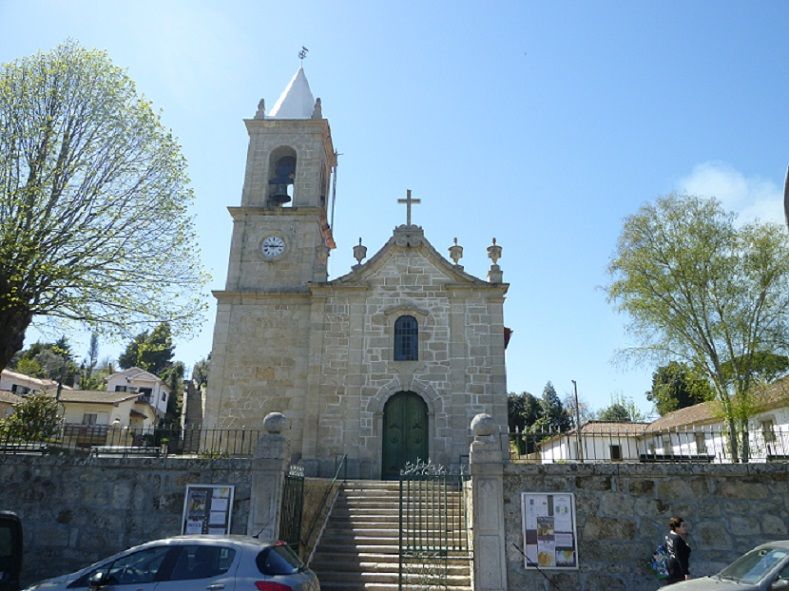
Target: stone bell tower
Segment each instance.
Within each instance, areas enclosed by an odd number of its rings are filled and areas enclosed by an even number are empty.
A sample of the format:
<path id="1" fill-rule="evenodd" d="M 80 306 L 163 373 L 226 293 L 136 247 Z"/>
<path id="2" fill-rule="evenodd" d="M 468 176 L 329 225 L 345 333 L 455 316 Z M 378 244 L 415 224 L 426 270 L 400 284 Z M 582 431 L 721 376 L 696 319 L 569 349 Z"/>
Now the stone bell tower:
<path id="1" fill-rule="evenodd" d="M 245 120 L 249 141 L 245 176 L 240 206 L 229 207 L 233 226 L 226 290 L 215 292 L 217 311 L 212 350 L 211 379 L 206 397 L 205 426 L 211 428 L 258 428 L 269 411 L 285 412 L 292 421 L 292 430 L 299 431 L 306 383 L 310 312 L 309 283 L 327 281 L 328 254 L 335 246 L 327 215 L 330 181 L 336 162 L 329 124 L 322 116 L 320 99 L 314 99 L 303 70 L 299 69 L 269 113 L 261 100 L 254 118 Z"/>
<path id="2" fill-rule="evenodd" d="M 303 70 L 300 68 L 270 113 L 266 114 L 262 100 L 254 118 L 245 121 L 250 140 L 248 149 L 241 207 L 229 207 L 234 223 L 226 290 L 233 291 L 305 290 L 309 281 L 326 281 L 328 252 L 335 246 L 327 218 L 327 207 L 330 175 L 336 163 L 329 124 L 322 116 L 320 99 L 314 100 Z"/>

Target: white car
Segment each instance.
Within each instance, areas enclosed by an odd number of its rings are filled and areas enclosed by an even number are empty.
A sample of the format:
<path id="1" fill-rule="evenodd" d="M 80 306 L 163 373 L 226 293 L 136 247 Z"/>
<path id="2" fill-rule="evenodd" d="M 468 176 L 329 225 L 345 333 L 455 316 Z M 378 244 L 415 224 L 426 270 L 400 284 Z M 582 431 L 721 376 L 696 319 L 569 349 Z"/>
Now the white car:
<path id="1" fill-rule="evenodd" d="M 321 591 L 316 575 L 304 565 L 296 554 L 285 543 L 267 544 L 249 536 L 188 535 L 148 542 L 112 556 L 71 574 L 49 579 L 29 587 L 24 591 L 67 591 L 83 589 L 110 591 L 296 591 Z"/>
<path id="2" fill-rule="evenodd" d="M 673 591 L 789 591 L 789 539 L 762 544 L 740 557 L 716 575 L 677 583 L 668 587 Z"/>

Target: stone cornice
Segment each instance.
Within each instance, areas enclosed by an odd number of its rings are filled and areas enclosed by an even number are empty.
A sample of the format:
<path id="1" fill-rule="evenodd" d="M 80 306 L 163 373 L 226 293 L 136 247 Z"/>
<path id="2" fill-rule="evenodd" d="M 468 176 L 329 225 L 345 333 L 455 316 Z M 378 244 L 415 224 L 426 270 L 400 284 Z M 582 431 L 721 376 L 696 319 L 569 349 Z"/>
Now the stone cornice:
<path id="1" fill-rule="evenodd" d="M 269 292 L 251 291 L 235 291 L 213 290 L 212 293 L 219 303 L 242 304 L 259 303 L 268 301 L 281 303 L 284 299 L 290 303 L 299 304 L 309 304 L 311 297 L 310 293 L 302 291 L 273 291 Z"/>
<path id="2" fill-rule="evenodd" d="M 304 216 L 314 217 L 317 213 L 323 221 L 326 217 L 326 213 L 324 209 L 320 207 L 281 207 L 271 208 L 259 206 L 228 206 L 228 210 L 234 221 L 248 217 L 277 216 L 289 217 Z"/>

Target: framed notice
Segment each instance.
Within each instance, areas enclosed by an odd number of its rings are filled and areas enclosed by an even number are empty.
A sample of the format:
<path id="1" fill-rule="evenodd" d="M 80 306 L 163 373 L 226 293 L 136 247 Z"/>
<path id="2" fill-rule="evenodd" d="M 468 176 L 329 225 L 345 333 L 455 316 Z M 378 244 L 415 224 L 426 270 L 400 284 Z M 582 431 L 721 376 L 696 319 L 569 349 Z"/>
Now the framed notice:
<path id="1" fill-rule="evenodd" d="M 181 534 L 211 534 L 226 535 L 230 533 L 230 527 L 234 494 L 234 485 L 218 485 L 190 484 L 186 487 L 184 503 Z"/>
<path id="2" fill-rule="evenodd" d="M 524 541 L 525 569 L 578 569 L 578 551 L 577 544 L 575 499 L 573 493 L 521 493 L 522 523 Z"/>

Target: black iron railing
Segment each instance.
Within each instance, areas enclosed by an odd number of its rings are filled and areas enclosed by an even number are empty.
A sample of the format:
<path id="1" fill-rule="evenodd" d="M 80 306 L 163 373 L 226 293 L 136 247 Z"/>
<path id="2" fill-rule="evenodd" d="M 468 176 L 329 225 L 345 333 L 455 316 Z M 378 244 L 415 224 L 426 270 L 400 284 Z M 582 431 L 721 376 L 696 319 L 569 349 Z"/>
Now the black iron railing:
<path id="1" fill-rule="evenodd" d="M 89 454 L 100 457 L 117 456 L 152 456 L 184 455 L 207 458 L 236 457 L 251 457 L 258 441 L 263 434 L 264 430 L 234 429 L 220 429 L 165 427 L 131 428 L 114 425 L 90 425 L 63 423 L 46 430 L 46 434 L 37 433 L 21 435 L 0 429 L 0 454 L 23 454 L 76 453 Z"/>

